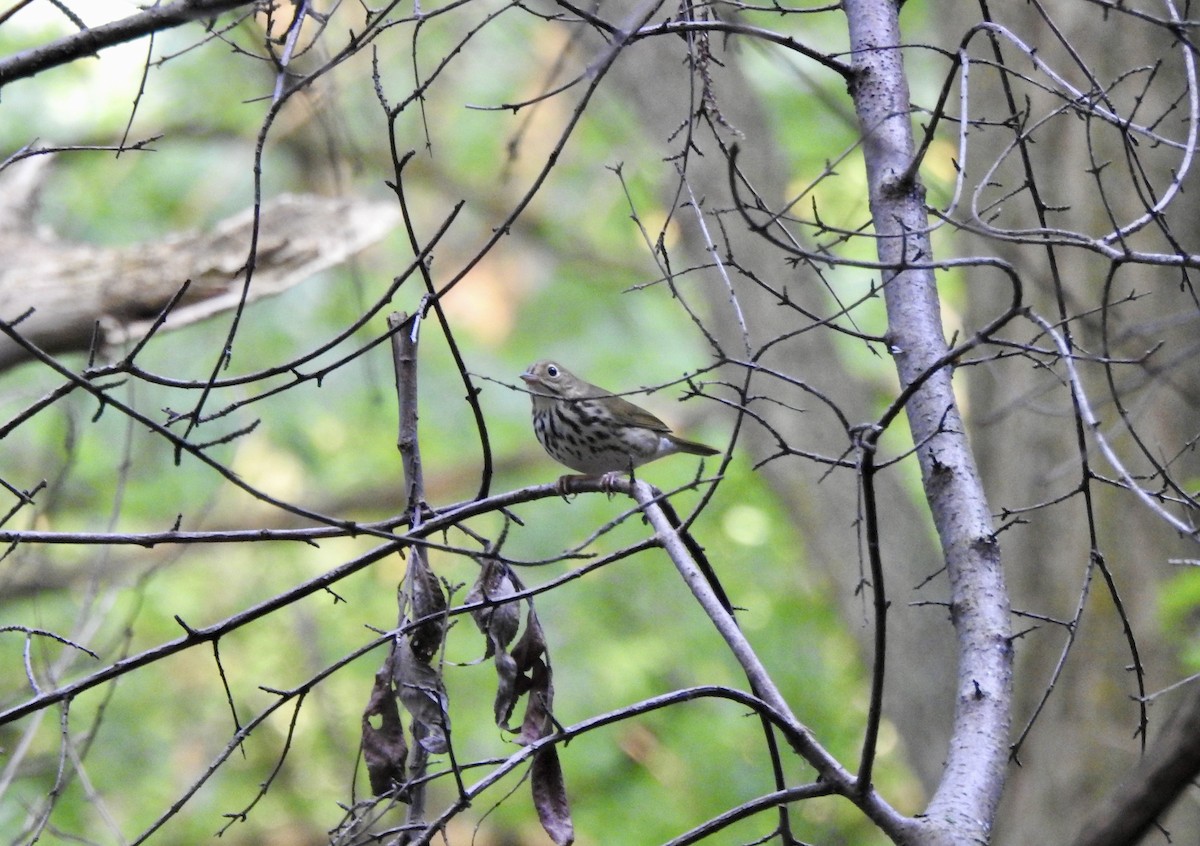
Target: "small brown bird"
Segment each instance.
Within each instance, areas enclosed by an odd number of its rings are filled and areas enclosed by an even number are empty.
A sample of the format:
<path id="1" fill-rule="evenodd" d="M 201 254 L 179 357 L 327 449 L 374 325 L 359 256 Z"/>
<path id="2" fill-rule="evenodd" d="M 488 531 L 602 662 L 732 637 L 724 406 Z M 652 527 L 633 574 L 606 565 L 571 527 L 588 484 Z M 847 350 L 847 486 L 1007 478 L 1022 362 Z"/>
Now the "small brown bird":
<path id="1" fill-rule="evenodd" d="M 539 441 L 551 457 L 570 468 L 588 476 L 602 476 L 611 480 L 621 473 L 631 473 L 637 467 L 661 457 L 681 452 L 703 456 L 716 455 L 719 450 L 678 437 L 656 416 L 619 396 L 582 380 L 554 361 L 542 360 L 532 365 L 521 377 L 530 389 L 534 430 Z M 559 481 L 562 488 L 570 477 L 564 477 Z"/>

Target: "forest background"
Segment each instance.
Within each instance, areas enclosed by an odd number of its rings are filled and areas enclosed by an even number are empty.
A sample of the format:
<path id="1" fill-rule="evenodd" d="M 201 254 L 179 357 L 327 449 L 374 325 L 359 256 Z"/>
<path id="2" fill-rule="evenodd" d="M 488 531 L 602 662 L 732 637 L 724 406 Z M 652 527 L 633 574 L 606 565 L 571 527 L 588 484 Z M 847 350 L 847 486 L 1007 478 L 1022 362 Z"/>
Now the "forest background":
<path id="1" fill-rule="evenodd" d="M 418 351 L 422 496 L 432 509 L 554 482 L 561 471 L 535 442 L 519 373 L 550 357 L 726 453 L 714 461 L 673 456 L 637 474 L 671 495 L 738 610 L 738 622 L 793 712 L 837 759 L 855 761 L 873 725 L 874 789 L 904 815 L 921 814 L 943 775 L 959 684 L 944 559 L 907 419 L 897 414 L 871 448 L 882 473 L 864 493 L 860 434 L 903 395 L 878 262 L 862 127 L 847 81 L 854 7 L 890 4 L 678 7 L 463 2 L 369 11 L 355 3 L 248 5 L 9 77 L 24 53 L 142 13 L 129 2 L 33 2 L 0 12 L 0 321 L 43 342 L 0 346 L 0 460 L 6 552 L 0 564 L 0 708 L 7 714 L 94 672 L 248 613 L 242 623 L 0 724 L 0 827 L 15 842 L 281 843 L 367 842 L 365 809 L 378 810 L 359 751 L 366 709 L 412 557 L 393 552 L 299 597 L 288 593 L 366 556 L 413 511 L 398 436 L 390 311 L 423 314 Z M 956 351 L 955 393 L 1005 564 L 1015 659 L 1004 791 L 991 835 L 998 844 L 1079 842 L 1137 776 L 1148 743 L 1197 701 L 1196 406 L 1195 191 L 1187 192 L 1197 116 L 1192 23 L 1170 5 L 1055 1 L 1003 9 L 909 1 L 900 10 L 906 67 L 945 338 Z M 748 690 L 742 669 L 627 497 L 588 491 L 565 500 L 546 491 L 472 521 L 474 535 L 432 536 L 426 554 L 452 605 L 466 600 L 485 552 L 498 553 L 531 588 L 552 664 L 555 725 L 619 714 L 557 750 L 576 843 L 661 844 L 773 790 L 760 724 L 743 703 L 691 696 L 656 710 L 622 713 L 635 703 L 704 685 Z M 464 779 L 515 751 L 495 719 L 496 669 L 474 622 L 457 616 L 438 659 Z M 451 844 L 546 843 L 556 838 L 517 768 L 440 829 Z M 897 837 L 843 796 L 796 801 L 791 825 L 804 843 L 886 843 Z M 888 675 L 877 688 L 879 610 L 869 548 L 878 542 L 887 575 Z M 781 824 L 769 813 L 746 814 L 712 842 L 756 842 Z M 1162 831 L 1200 831 L 1198 795 L 1183 786 Z M 454 804 L 459 785 L 435 765 L 429 813 Z M 597 20 L 644 26 L 696 23 L 624 41 Z M 812 780 L 812 770 L 788 761 L 786 781 Z M 1080 348 L 1077 363 L 1055 344 L 1064 332 Z M 1005 100 L 1000 66 L 1019 96 Z"/>

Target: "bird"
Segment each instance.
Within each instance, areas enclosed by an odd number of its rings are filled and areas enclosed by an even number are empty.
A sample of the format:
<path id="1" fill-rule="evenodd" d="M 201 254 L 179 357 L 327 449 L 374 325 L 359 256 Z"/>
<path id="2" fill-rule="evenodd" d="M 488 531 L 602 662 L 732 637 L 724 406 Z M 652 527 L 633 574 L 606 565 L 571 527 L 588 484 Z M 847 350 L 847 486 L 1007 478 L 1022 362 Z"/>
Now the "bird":
<path id="1" fill-rule="evenodd" d="M 600 477 L 603 486 L 610 487 L 621 474 L 632 474 L 635 468 L 664 456 L 679 453 L 709 456 L 718 454 L 718 449 L 674 435 L 668 425 L 648 411 L 625 399 L 579 378 L 557 362 L 540 359 L 519 376 L 528 387 L 532 403 L 532 420 L 536 437 L 552 458 L 587 478 Z M 564 476 L 559 480 L 559 491 L 567 491 L 576 477 Z"/>

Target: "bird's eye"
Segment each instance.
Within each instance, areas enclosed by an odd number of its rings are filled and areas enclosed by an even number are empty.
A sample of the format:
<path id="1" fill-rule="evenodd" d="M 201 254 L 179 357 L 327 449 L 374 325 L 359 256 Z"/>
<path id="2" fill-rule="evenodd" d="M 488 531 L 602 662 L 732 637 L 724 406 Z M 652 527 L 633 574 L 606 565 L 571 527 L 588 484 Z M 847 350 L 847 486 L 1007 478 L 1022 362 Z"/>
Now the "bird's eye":
<path id="1" fill-rule="evenodd" d="M 546 369 L 547 375 L 552 378 L 556 378 L 559 374 L 559 368 L 553 364 L 549 364 Z"/>

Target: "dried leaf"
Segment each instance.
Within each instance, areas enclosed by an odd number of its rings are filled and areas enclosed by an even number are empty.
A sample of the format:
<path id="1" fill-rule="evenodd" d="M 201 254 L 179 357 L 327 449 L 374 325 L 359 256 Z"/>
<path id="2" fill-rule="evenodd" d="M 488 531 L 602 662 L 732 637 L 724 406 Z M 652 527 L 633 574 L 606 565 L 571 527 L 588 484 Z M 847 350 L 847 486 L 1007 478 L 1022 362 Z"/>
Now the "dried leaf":
<path id="1" fill-rule="evenodd" d="M 531 605 L 527 617 L 525 630 L 521 637 L 512 651 L 512 657 L 516 660 L 521 672 L 527 672 L 537 663 L 541 661 L 541 656 L 547 654 L 547 647 L 543 630 Z"/>
<path id="2" fill-rule="evenodd" d="M 568 846 L 574 842 L 574 831 L 562 772 L 555 745 L 547 745 L 534 753 L 530 771 L 533 800 L 542 826 L 553 842 L 559 846 Z"/>
<path id="3" fill-rule="evenodd" d="M 402 637 L 396 640 L 394 669 L 396 686 L 401 702 L 415 722 L 414 733 L 422 747 L 432 754 L 445 753 L 447 746 L 445 732 L 449 727 L 448 698 L 438 672 L 415 655 L 410 638 Z"/>
<path id="4" fill-rule="evenodd" d="M 525 631 L 512 652 L 512 658 L 516 662 L 518 675 L 514 682 L 514 694 L 518 696 L 527 694 L 526 712 L 515 742 L 524 745 L 546 736 L 553 729 L 551 716 L 553 699 L 552 675 L 544 633 L 536 614 L 531 606 L 527 617 Z"/>
<path id="5" fill-rule="evenodd" d="M 362 733 L 361 748 L 373 794 L 379 796 L 396 793 L 405 783 L 405 767 L 408 751 L 404 736 L 389 665 L 385 665 L 376 675 L 370 699 L 362 715 Z M 380 724 L 377 728 L 371 720 L 374 716 L 380 718 Z"/>
<path id="6" fill-rule="evenodd" d="M 414 549 L 409 561 L 409 574 L 404 583 L 411 591 L 410 604 L 412 621 L 430 618 L 414 628 L 411 633 L 412 651 L 422 662 L 428 663 L 440 649 L 445 635 L 447 602 L 439 581 L 429 568 L 423 550 Z"/>
<path id="7" fill-rule="evenodd" d="M 518 592 L 520 584 L 507 565 L 492 558 L 485 558 L 478 579 L 466 597 L 468 604 L 487 601 L 495 604 L 482 607 L 470 612 L 480 631 L 486 636 L 487 643 L 485 657 L 505 651 L 515 636 L 520 624 L 520 610 L 518 601 L 505 601 Z"/>
<path id="8" fill-rule="evenodd" d="M 495 559 L 484 557 L 480 575 L 467 597 L 469 604 L 489 601 L 493 604 L 472 611 L 472 616 L 480 630 L 485 634 L 487 643 L 485 657 L 494 656 L 498 679 L 494 710 L 495 723 L 505 731 L 513 731 L 508 723 L 517 701 L 529 688 L 529 680 L 526 675 L 528 657 L 545 649 L 544 639 L 530 605 L 530 623 L 517 648 L 522 657 L 521 661 L 506 651 L 517 633 L 520 623 L 520 602 L 507 600 L 523 589 L 521 582 L 507 565 Z"/>
<path id="9" fill-rule="evenodd" d="M 552 674 L 549 665 L 539 659 L 532 672 L 524 719 L 520 731 L 513 742 L 523 745 L 531 743 L 549 734 L 554 726 L 551 717 L 553 690 L 551 680 Z"/>
<path id="10" fill-rule="evenodd" d="M 508 725 L 508 720 L 514 709 L 519 695 L 516 691 L 516 684 L 519 677 L 517 663 L 511 656 L 504 652 L 496 653 L 494 661 L 497 670 L 498 680 L 497 691 L 494 706 L 494 713 L 496 725 L 506 731 L 511 731 Z"/>

